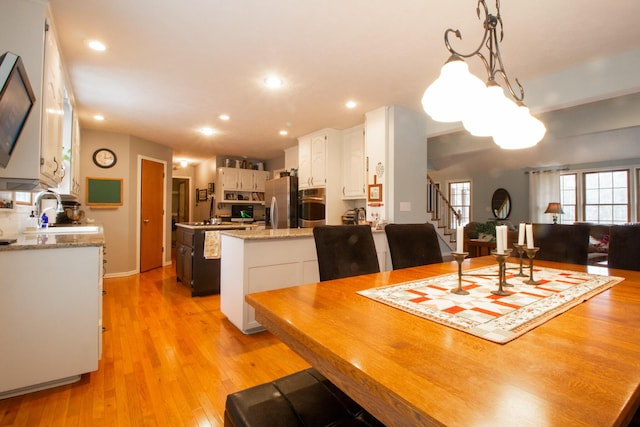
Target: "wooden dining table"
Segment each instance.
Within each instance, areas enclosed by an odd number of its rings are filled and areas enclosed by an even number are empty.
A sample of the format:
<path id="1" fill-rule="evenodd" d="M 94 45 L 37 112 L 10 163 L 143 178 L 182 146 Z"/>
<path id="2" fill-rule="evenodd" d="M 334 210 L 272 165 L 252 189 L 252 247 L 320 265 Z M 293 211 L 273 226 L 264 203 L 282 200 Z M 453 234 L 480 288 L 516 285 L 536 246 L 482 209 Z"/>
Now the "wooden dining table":
<path id="1" fill-rule="evenodd" d="M 640 272 L 540 261 L 536 261 L 537 266 L 623 277 L 623 281 L 505 344 L 498 344 L 411 314 L 360 295 L 356 291 L 456 272 L 457 263 L 449 262 L 297 286 L 247 295 L 246 300 L 254 309 L 258 321 L 383 423 L 392 426 L 608 426 L 628 425 L 640 403 Z M 495 265 L 494 257 L 467 258 L 462 264 L 463 270 Z"/>

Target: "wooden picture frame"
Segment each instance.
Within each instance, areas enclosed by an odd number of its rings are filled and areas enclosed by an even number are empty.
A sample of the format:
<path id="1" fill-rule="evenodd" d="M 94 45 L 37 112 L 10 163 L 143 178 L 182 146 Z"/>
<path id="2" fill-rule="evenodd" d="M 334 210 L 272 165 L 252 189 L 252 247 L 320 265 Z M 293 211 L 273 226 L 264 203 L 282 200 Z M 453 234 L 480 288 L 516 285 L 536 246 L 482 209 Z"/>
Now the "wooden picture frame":
<path id="1" fill-rule="evenodd" d="M 211 183 L 208 183 L 208 194 L 213 196 L 215 188 L 215 184 L 213 182 L 209 182 Z"/>
<path id="2" fill-rule="evenodd" d="M 197 192 L 197 200 L 200 201 L 206 201 L 207 199 L 207 189 L 198 189 Z"/>
<path id="3" fill-rule="evenodd" d="M 114 179 L 108 178 L 86 177 L 86 205 L 93 208 L 108 208 L 123 206 L 123 178 L 117 178 Z"/>
<path id="4" fill-rule="evenodd" d="M 382 200 L 382 184 L 369 184 L 368 187 L 367 196 L 368 194 L 368 201 L 373 202 L 381 202 Z"/>

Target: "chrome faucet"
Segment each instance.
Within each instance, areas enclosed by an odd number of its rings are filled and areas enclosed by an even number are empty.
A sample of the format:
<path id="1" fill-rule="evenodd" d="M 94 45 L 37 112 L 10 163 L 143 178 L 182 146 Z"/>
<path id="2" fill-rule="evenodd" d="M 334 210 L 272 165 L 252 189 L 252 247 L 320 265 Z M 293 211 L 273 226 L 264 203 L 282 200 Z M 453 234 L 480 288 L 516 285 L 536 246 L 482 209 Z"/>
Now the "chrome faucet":
<path id="1" fill-rule="evenodd" d="M 56 213 L 63 213 L 64 211 L 63 207 L 62 200 L 59 194 L 51 190 L 44 190 L 36 195 L 34 205 L 35 209 L 34 212 L 37 219 L 40 224 L 40 217 L 43 212 L 40 211 L 41 205 L 41 200 L 48 196 L 48 198 L 54 197 L 57 202 L 57 206 Z"/>

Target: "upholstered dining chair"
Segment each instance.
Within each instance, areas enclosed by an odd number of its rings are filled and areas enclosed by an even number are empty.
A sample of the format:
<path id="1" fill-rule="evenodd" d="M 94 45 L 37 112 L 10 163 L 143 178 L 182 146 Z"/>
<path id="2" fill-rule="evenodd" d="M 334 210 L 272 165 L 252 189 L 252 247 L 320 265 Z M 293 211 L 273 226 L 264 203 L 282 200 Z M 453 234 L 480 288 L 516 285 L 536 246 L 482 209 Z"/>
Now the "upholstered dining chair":
<path id="1" fill-rule="evenodd" d="M 385 228 L 393 269 L 398 269 L 443 262 L 437 232 L 432 224 L 428 223 L 421 224 L 388 224 Z"/>
<path id="2" fill-rule="evenodd" d="M 314 227 L 313 232 L 317 254 L 320 280 L 323 281 L 359 275 L 380 272 L 379 264 L 370 225 L 326 225 Z"/>
<path id="3" fill-rule="evenodd" d="M 640 271 L 640 224 L 630 224 L 626 225 L 610 225 L 609 234 L 608 263 L 608 267 L 630 270 Z"/>
<path id="4" fill-rule="evenodd" d="M 540 248 L 535 257 L 535 259 L 585 265 L 588 264 L 588 252 L 590 227 L 586 224 L 533 224 L 534 243 L 536 247 Z"/>

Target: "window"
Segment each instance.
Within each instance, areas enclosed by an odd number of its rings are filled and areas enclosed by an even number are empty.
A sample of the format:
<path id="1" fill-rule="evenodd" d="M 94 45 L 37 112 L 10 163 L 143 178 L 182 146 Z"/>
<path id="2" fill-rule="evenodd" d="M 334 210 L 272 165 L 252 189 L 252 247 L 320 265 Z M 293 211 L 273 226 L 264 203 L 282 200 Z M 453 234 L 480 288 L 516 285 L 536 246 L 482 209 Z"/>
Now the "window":
<path id="1" fill-rule="evenodd" d="M 631 169 L 617 170 L 582 171 L 560 175 L 561 202 L 564 213 L 560 218 L 560 222 L 568 224 L 578 221 L 607 224 L 624 223 L 633 221 L 630 216 L 638 217 L 639 213 L 630 211 L 631 201 L 634 190 L 638 185 L 630 183 Z M 637 176 L 640 183 L 640 171 Z"/>
<path id="2" fill-rule="evenodd" d="M 629 174 L 628 170 L 621 170 L 619 171 L 590 172 L 584 174 L 584 220 L 588 222 L 612 224 L 629 222 Z"/>
<path id="3" fill-rule="evenodd" d="M 453 182 L 449 183 L 449 200 L 452 208 L 460 214 L 460 221 L 459 225 L 466 225 L 470 219 L 470 202 L 471 198 L 470 191 L 470 181 L 464 181 L 460 182 Z M 451 214 L 450 224 L 454 225 L 457 224 L 457 220 L 453 214 Z"/>
<path id="4" fill-rule="evenodd" d="M 575 174 L 560 175 L 560 200 L 564 214 L 559 217 L 560 221 L 558 222 L 565 224 L 571 224 L 575 222 L 577 218 L 577 175 Z"/>

